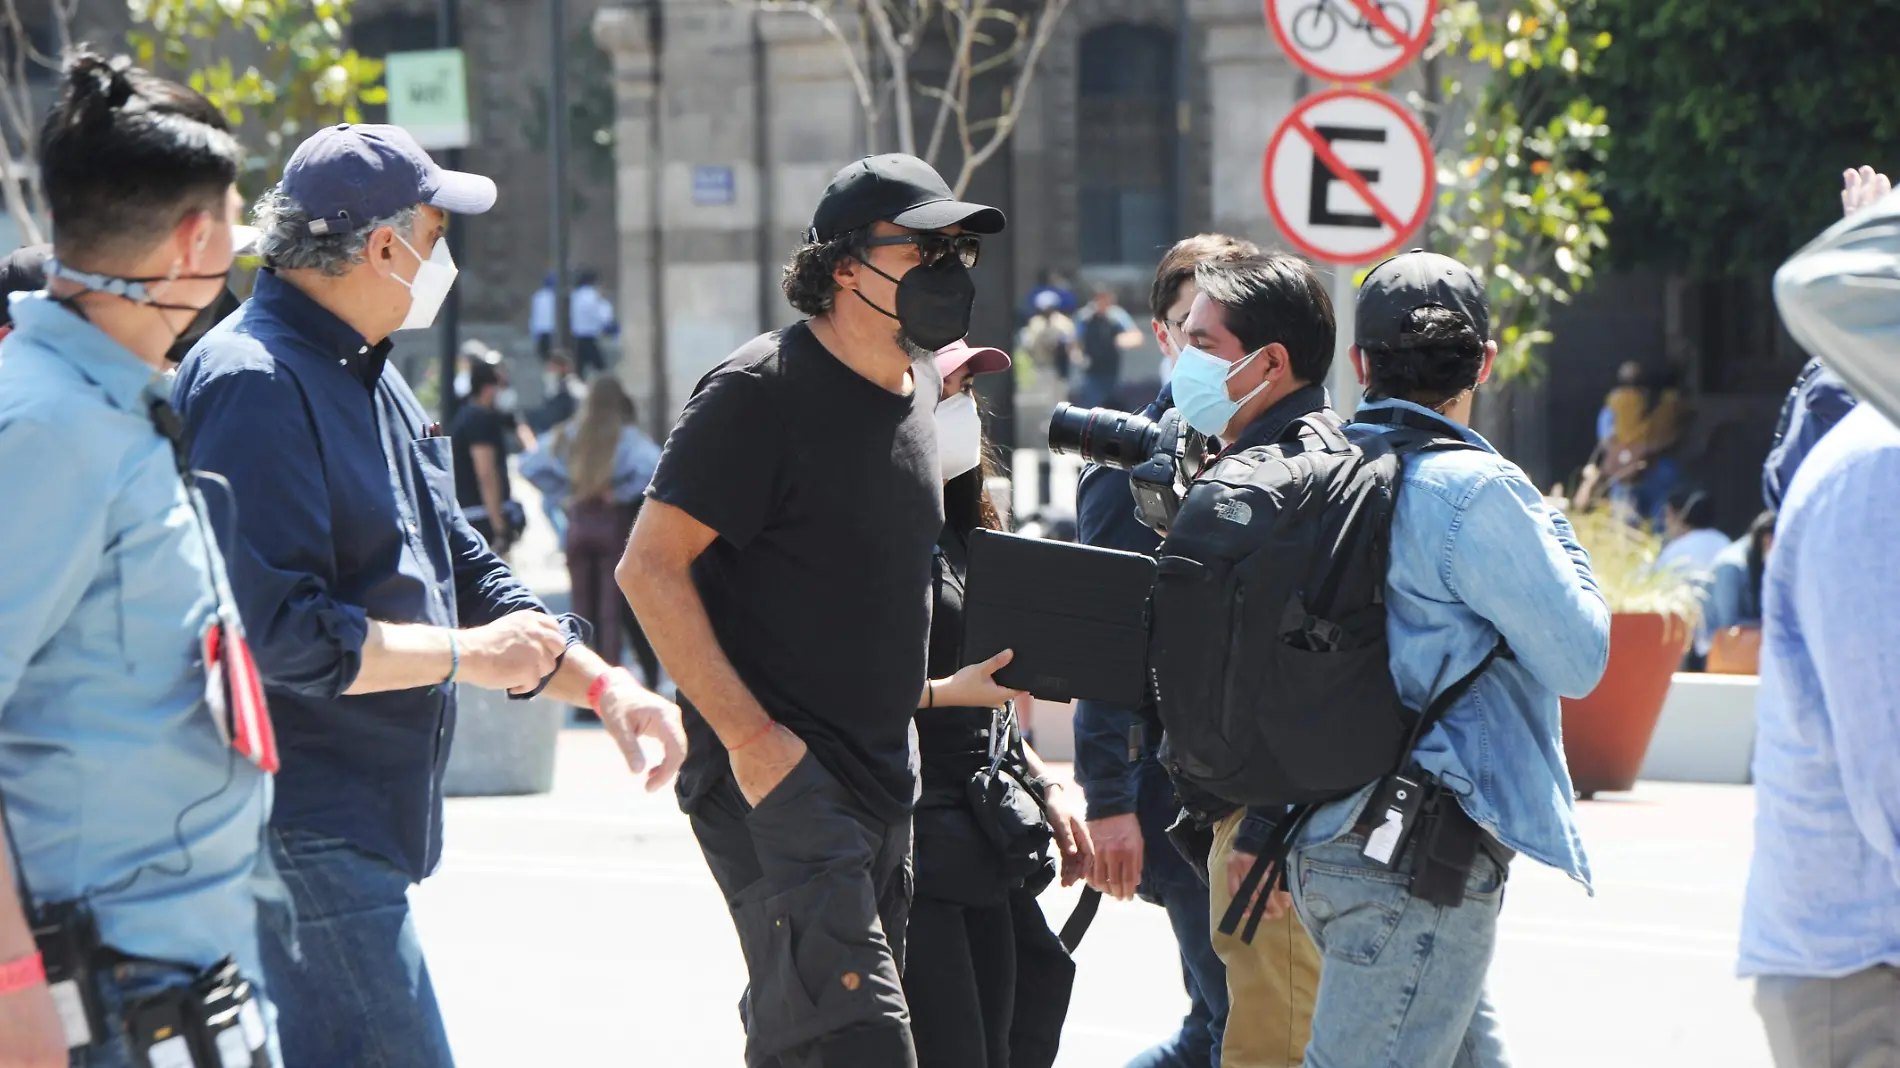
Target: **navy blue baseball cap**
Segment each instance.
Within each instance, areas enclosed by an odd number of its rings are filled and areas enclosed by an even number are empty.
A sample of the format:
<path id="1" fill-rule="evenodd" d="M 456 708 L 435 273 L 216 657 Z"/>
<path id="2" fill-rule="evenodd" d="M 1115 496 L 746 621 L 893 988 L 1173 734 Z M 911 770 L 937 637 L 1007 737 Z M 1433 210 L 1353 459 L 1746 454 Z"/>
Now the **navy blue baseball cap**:
<path id="1" fill-rule="evenodd" d="M 312 234 L 342 233 L 417 205 L 427 204 L 454 214 L 481 214 L 491 209 L 497 198 L 496 184 L 488 177 L 440 168 L 406 130 L 390 125 L 344 123 L 317 131 L 296 150 L 284 169 L 280 191 L 310 214 Z"/>

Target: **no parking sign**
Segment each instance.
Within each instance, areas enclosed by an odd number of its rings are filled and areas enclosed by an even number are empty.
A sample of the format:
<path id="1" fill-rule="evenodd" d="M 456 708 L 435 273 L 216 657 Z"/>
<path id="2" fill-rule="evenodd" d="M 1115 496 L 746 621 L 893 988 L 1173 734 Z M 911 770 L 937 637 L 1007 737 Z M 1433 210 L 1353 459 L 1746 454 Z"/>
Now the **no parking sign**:
<path id="1" fill-rule="evenodd" d="M 1315 259 L 1338 264 L 1357 264 L 1382 258 L 1403 245 L 1428 217 L 1435 189 L 1435 167 L 1428 137 L 1406 107 L 1386 94 L 1357 89 L 1337 89 L 1306 98 L 1284 119 L 1269 142 L 1262 179 L 1273 218 L 1287 240 Z"/>

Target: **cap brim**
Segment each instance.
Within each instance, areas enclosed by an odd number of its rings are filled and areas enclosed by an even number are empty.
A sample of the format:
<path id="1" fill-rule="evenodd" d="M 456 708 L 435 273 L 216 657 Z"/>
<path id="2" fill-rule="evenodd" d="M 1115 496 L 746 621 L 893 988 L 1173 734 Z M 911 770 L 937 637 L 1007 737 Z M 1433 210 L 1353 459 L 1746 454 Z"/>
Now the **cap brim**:
<path id="1" fill-rule="evenodd" d="M 497 185 L 488 177 L 465 172 L 442 170 L 437 175 L 437 190 L 428 200 L 429 204 L 452 214 L 472 215 L 485 213 L 493 207 L 498 197 Z"/>
<path id="2" fill-rule="evenodd" d="M 888 220 L 894 224 L 918 230 L 937 230 L 956 225 L 966 232 L 978 234 L 994 234 L 1002 231 L 1006 224 L 1005 215 L 999 210 L 991 207 L 951 200 L 945 200 L 917 206 L 906 210 Z"/>
<path id="3" fill-rule="evenodd" d="M 999 348 L 967 346 L 947 352 L 940 351 L 937 358 L 939 375 L 946 378 L 961 368 L 967 367 L 973 376 L 979 376 L 1006 371 L 1012 366 L 1011 356 Z"/>

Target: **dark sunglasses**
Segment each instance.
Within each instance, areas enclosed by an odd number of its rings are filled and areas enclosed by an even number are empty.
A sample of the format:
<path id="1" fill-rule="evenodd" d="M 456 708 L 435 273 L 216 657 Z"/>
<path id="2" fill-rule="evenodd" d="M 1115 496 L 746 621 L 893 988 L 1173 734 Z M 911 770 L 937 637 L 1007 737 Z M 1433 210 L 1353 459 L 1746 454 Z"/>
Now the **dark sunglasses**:
<path id="1" fill-rule="evenodd" d="M 915 245 L 919 251 L 921 266 L 932 267 L 954 251 L 964 268 L 975 268 L 980 256 L 981 238 L 971 234 L 948 235 L 937 233 L 916 233 L 868 239 L 862 244 L 865 249 L 908 244 Z"/>

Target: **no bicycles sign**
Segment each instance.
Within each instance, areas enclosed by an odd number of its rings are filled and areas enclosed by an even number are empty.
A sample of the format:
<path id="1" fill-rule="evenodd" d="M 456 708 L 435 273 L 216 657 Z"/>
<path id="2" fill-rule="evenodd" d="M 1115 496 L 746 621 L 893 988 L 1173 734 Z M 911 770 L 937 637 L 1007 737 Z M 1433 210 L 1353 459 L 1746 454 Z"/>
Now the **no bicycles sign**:
<path id="1" fill-rule="evenodd" d="M 1334 82 L 1359 83 L 1380 81 L 1398 72 L 1421 53 L 1431 38 L 1437 0 L 1265 0 L 1266 18 L 1285 53 L 1298 66 L 1318 78 Z"/>
<path id="2" fill-rule="evenodd" d="M 1303 99 L 1273 133 L 1265 158 L 1263 182 L 1273 219 L 1286 239 L 1307 254 L 1333 264 L 1355 264 L 1379 259 L 1397 249 L 1416 231 L 1429 213 L 1435 187 L 1433 154 L 1426 133 L 1403 105 L 1386 94 L 1357 89 L 1336 89 Z"/>

